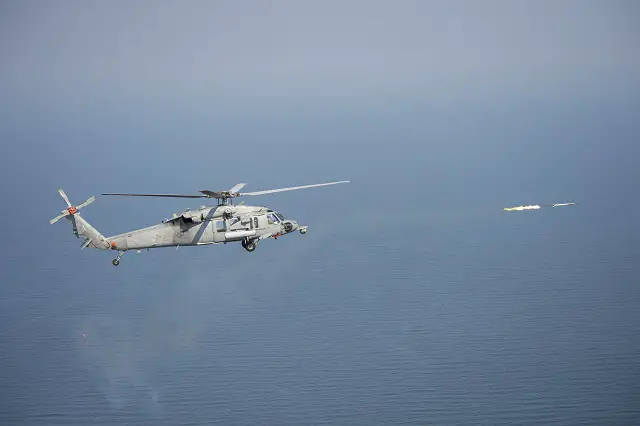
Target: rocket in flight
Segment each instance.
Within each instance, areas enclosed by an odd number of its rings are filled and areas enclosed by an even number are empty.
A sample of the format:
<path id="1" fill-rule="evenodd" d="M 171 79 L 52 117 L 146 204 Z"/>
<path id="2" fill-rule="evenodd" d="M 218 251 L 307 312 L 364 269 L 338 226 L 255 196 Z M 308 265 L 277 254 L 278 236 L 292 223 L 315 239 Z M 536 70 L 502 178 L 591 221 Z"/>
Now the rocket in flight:
<path id="1" fill-rule="evenodd" d="M 519 211 L 532 210 L 536 210 L 540 209 L 544 207 L 557 207 L 575 205 L 578 203 L 572 202 L 568 202 L 566 203 L 561 203 L 546 205 L 524 205 L 504 208 L 503 211 Z"/>

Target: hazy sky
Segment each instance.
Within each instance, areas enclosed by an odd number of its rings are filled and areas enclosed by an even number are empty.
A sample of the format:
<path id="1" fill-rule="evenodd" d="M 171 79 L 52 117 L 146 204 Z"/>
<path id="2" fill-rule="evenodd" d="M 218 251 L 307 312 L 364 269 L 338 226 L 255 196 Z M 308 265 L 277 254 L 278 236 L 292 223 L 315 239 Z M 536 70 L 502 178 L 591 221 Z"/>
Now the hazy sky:
<path id="1" fill-rule="evenodd" d="M 635 1 L 271 1 L 55 1 L 4 1 L 0 4 L 0 92 L 10 99 L 64 102 L 88 100 L 191 99 L 319 99 L 327 97 L 351 99 L 366 96 L 383 96 L 395 98 L 448 96 L 461 93 L 471 96 L 506 90 L 537 91 L 617 85 L 622 91 L 638 87 L 640 60 L 637 49 L 640 32 L 636 24 L 640 8 Z"/>
<path id="2" fill-rule="evenodd" d="M 601 150 L 616 155 L 615 164 L 633 157 L 629 135 L 611 135 L 634 121 L 640 96 L 639 7 L 636 1 L 242 1 L 58 1 L 0 1 L 0 139 L 5 141 L 5 170 L 32 170 L 35 164 L 46 164 L 33 179 L 41 183 L 45 172 L 55 177 L 56 185 L 69 185 L 64 179 L 70 158 L 100 158 L 101 162 L 75 162 L 90 189 L 109 172 L 110 191 L 116 191 L 114 180 L 133 172 L 137 179 L 164 180 L 160 188 L 180 190 L 188 174 L 197 186 L 204 180 L 199 169 L 180 170 L 180 179 L 166 179 L 164 173 L 179 163 L 172 151 L 162 152 L 159 147 L 189 146 L 187 155 L 213 159 L 239 145 L 268 141 L 272 151 L 244 159 L 241 171 L 234 162 L 216 162 L 216 180 L 229 173 L 227 186 L 273 173 L 272 162 L 292 181 L 262 184 L 286 186 L 331 178 L 355 178 L 347 152 L 341 152 L 343 170 L 326 171 L 329 164 L 335 169 L 339 160 L 328 147 L 366 142 L 368 160 L 397 157 L 392 169 L 406 169 L 408 158 L 392 145 L 374 154 L 390 142 L 409 142 L 423 150 L 411 160 L 461 177 L 473 162 L 477 170 L 511 170 L 511 164 L 528 164 L 533 175 L 538 175 L 536 160 L 554 158 L 558 165 L 588 154 L 594 159 L 582 162 L 585 174 L 593 161 L 602 164 Z M 283 161 L 280 151 L 303 145 L 313 154 Z M 608 130 L 598 124 L 604 115 L 619 121 Z M 530 108 L 526 100 L 536 97 L 536 108 Z M 111 174 L 114 163 L 122 172 Z"/>
<path id="3" fill-rule="evenodd" d="M 0 3 L 0 138 L 10 142 L 5 149 L 6 169 L 23 169 L 42 163 L 34 180 L 41 183 L 45 172 L 55 177 L 55 185 L 70 185 L 64 179 L 70 158 L 98 158 L 102 161 L 74 163 L 88 188 L 94 188 L 109 174 L 109 191 L 117 191 L 115 180 L 149 179 L 149 188 L 172 190 L 203 184 L 202 170 L 180 161 L 197 156 L 210 159 L 215 165 L 216 183 L 225 176 L 225 187 L 248 180 L 258 189 L 262 177 L 273 172 L 274 161 L 289 182 L 263 182 L 262 186 L 305 184 L 318 180 L 356 178 L 352 163 L 362 153 L 344 151 L 347 144 L 367 143 L 367 161 L 386 159 L 388 174 L 410 169 L 407 162 L 458 177 L 473 170 L 495 170 L 499 176 L 525 164 L 536 177 L 540 161 L 562 164 L 581 158 L 582 174 L 573 173 L 571 180 L 592 172 L 591 163 L 603 165 L 602 151 L 610 152 L 612 165 L 633 158 L 630 137 L 621 134 L 622 124 L 636 122 L 628 100 L 640 100 L 640 56 L 637 51 L 640 30 L 636 24 L 640 9 L 636 1 L 245 1 L 5 1 Z M 271 148 L 244 160 L 241 171 L 233 161 L 216 162 L 220 152 L 230 153 L 234 146 L 267 142 Z M 410 159 L 390 141 L 421 147 Z M 619 122 L 606 131 L 598 120 L 605 115 Z M 190 148 L 182 155 L 158 148 L 177 146 Z M 281 154 L 305 145 L 307 156 Z M 180 165 L 180 177 L 166 178 L 165 172 Z M 342 149 L 339 159 L 328 146 L 330 142 Z M 540 101 L 532 110 L 526 102 L 533 95 Z M 121 173 L 112 174 L 115 164 Z"/>

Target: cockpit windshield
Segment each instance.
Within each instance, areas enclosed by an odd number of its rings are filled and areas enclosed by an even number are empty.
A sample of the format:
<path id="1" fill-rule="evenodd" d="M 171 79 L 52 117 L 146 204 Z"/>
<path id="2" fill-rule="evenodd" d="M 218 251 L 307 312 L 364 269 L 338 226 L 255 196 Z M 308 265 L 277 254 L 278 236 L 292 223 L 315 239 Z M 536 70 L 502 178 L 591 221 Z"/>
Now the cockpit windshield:
<path id="1" fill-rule="evenodd" d="M 285 220 L 285 218 L 282 214 L 275 212 L 271 212 L 267 216 L 271 224 L 272 223 L 276 223 L 274 224 L 280 223 L 280 222 Z"/>

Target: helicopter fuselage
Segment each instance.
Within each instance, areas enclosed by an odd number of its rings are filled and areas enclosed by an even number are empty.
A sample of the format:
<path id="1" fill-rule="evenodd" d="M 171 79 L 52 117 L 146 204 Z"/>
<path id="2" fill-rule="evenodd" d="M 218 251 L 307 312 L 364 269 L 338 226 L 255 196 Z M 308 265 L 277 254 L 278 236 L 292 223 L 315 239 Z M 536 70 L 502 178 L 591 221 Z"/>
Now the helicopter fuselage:
<path id="1" fill-rule="evenodd" d="M 231 242 L 243 242 L 243 246 L 248 243 L 271 237 L 275 238 L 298 230 L 302 233 L 306 233 L 306 227 L 300 227 L 295 221 L 287 219 L 282 215 L 266 207 L 238 205 L 221 205 L 212 207 L 203 206 L 196 210 L 188 210 L 177 214 L 159 224 L 146 228 L 136 230 L 107 238 L 110 249 L 122 251 L 164 247 L 202 245 L 226 243 Z"/>

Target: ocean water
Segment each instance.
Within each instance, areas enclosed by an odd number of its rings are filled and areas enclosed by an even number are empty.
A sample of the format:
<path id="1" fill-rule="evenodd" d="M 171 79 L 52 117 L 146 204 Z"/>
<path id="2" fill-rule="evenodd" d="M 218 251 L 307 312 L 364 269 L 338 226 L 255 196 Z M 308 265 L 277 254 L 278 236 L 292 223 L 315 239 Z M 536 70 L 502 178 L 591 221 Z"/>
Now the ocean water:
<path id="1" fill-rule="evenodd" d="M 313 145 L 302 159 L 274 171 L 271 166 L 304 129 L 299 129 L 271 146 L 278 149 L 248 163 L 256 169 L 229 177 L 234 165 L 225 165 L 214 178 L 190 169 L 184 177 L 163 173 L 160 166 L 177 160 L 175 156 L 153 153 L 149 177 L 134 167 L 136 153 L 153 144 L 134 143 L 125 159 L 111 148 L 95 146 L 104 163 L 119 164 L 120 176 L 92 176 L 90 166 L 78 166 L 81 179 L 57 177 L 64 167 L 14 150 L 15 167 L 34 161 L 41 175 L 24 178 L 22 185 L 5 185 L 5 199 L 32 206 L 21 215 L 31 225 L 21 228 L 6 207 L 3 217 L 12 246 L 3 249 L 0 301 L 0 425 L 141 424 L 338 424 L 342 425 L 435 424 L 637 424 L 640 420 L 640 299 L 637 173 L 631 156 L 637 124 L 620 131 L 620 120 L 590 121 L 578 113 L 587 130 L 570 120 L 558 127 L 536 117 L 508 128 L 498 119 L 479 132 L 480 119 L 463 135 L 451 124 L 383 129 L 372 145 Z M 258 201 L 310 226 L 309 233 L 263 242 L 253 254 L 236 245 L 172 249 L 126 254 L 118 268 L 110 266 L 111 255 L 79 248 L 66 223 L 47 224 L 63 205 L 55 190 L 61 184 L 75 203 L 107 190 L 184 191 L 191 183 L 223 179 L 249 180 L 253 189 L 334 179 L 354 179 L 350 185 L 262 198 Z M 148 225 L 184 204 L 153 200 L 119 200 L 100 197 L 82 215 L 106 235 Z M 505 214 L 501 209 L 512 204 L 580 201 L 577 206 Z M 45 125 L 25 141 L 52 132 L 62 139 L 71 131 Z M 601 143 L 614 127 L 619 132 L 615 149 Z M 402 129 L 409 143 L 384 143 Z M 360 131 L 339 129 L 317 139 L 347 133 L 355 139 Z M 205 153 L 219 152 L 193 136 Z M 424 146 L 425 134 L 442 143 Z M 490 139 L 501 134 L 502 150 Z M 462 140 L 479 140 L 482 144 L 462 144 Z M 574 159 L 569 169 L 557 167 Z"/>

